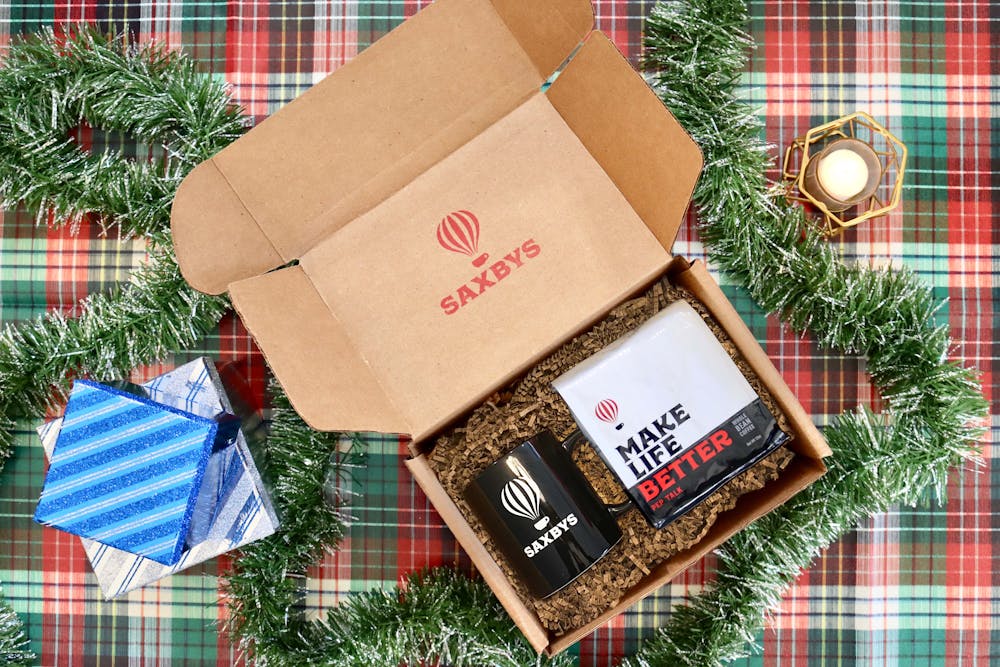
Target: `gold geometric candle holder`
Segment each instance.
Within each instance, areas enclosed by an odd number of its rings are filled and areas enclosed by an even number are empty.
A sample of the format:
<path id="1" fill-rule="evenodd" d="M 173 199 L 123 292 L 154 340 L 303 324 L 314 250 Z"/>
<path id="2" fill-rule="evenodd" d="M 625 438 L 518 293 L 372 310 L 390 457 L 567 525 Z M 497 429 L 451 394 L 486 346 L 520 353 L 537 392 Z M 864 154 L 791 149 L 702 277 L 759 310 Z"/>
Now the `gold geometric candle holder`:
<path id="1" fill-rule="evenodd" d="M 903 143 L 869 115 L 859 111 L 811 129 L 804 135 L 795 139 L 786 149 L 782 171 L 790 199 L 812 204 L 824 215 L 823 234 L 833 236 L 863 221 L 886 215 L 900 203 L 908 149 Z"/>

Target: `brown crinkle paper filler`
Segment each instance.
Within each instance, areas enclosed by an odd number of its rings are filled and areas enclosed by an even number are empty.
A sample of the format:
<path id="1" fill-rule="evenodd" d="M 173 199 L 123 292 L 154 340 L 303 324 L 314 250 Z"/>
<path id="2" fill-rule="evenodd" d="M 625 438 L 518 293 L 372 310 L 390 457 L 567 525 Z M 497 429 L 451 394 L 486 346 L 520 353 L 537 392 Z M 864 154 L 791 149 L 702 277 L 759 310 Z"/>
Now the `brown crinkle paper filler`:
<path id="1" fill-rule="evenodd" d="M 791 431 L 776 402 L 705 307 L 690 294 L 663 279 L 639 297 L 622 304 L 589 331 L 568 342 L 507 389 L 496 394 L 472 413 L 465 423 L 438 438 L 428 460 L 441 483 L 504 572 L 524 602 L 535 610 L 544 628 L 561 635 L 590 622 L 613 606 L 660 562 L 696 544 L 706 534 L 720 513 L 732 508 L 739 496 L 762 487 L 784 469 L 795 455 L 783 446 L 731 481 L 679 519 L 659 531 L 651 527 L 637 510 L 631 510 L 618 519 L 624 538 L 602 559 L 568 586 L 543 601 L 530 595 L 462 496 L 467 484 L 493 461 L 545 428 L 561 439 L 576 427 L 568 408 L 551 386 L 552 380 L 638 326 L 675 300 L 686 300 L 702 316 L 786 433 Z M 621 502 L 627 496 L 591 446 L 580 446 L 573 458 L 605 502 Z"/>

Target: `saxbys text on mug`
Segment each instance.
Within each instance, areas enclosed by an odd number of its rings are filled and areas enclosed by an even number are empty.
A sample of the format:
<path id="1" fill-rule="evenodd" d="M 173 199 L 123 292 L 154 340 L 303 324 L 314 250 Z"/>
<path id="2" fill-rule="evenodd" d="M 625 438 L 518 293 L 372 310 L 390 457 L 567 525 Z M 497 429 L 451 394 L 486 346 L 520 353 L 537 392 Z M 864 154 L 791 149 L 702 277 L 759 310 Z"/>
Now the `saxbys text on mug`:
<path id="1" fill-rule="evenodd" d="M 555 542 L 560 536 L 568 532 L 570 528 L 578 524 L 578 520 L 575 514 L 571 513 L 545 533 L 541 535 L 529 545 L 524 548 L 524 552 L 529 558 L 533 558 L 544 549 Z"/>

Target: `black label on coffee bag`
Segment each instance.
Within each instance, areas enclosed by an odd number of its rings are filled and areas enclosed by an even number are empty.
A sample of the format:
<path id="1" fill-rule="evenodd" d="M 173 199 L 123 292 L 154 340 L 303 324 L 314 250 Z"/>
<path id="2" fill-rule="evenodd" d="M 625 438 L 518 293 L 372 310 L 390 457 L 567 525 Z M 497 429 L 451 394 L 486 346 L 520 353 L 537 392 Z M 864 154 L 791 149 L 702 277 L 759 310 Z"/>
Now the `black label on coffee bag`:
<path id="1" fill-rule="evenodd" d="M 661 528 L 681 516 L 713 492 L 787 441 L 788 436 L 778 428 L 776 421 L 768 409 L 757 399 L 686 447 L 680 448 L 671 431 L 654 425 L 646 427 L 626 441 L 626 445 L 617 447 L 614 455 L 604 450 L 599 451 L 604 458 L 626 455 L 626 465 L 637 474 L 638 482 L 628 488 L 629 495 L 654 527 Z"/>

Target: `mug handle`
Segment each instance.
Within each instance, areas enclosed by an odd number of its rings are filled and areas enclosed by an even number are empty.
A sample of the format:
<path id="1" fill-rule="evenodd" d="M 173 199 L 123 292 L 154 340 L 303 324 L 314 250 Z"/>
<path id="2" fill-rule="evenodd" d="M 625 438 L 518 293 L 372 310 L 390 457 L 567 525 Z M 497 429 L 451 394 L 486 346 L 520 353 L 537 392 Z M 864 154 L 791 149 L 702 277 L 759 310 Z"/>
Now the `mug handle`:
<path id="1" fill-rule="evenodd" d="M 577 446 L 586 439 L 578 427 L 572 432 L 559 444 L 571 455 Z M 631 508 L 635 506 L 633 500 L 630 498 L 622 502 L 613 504 L 604 503 L 612 517 L 617 517 L 622 515 Z"/>

